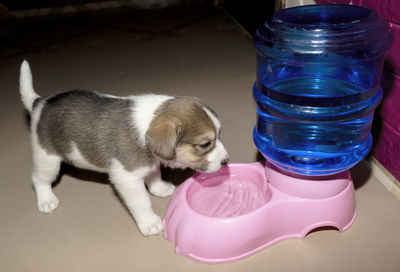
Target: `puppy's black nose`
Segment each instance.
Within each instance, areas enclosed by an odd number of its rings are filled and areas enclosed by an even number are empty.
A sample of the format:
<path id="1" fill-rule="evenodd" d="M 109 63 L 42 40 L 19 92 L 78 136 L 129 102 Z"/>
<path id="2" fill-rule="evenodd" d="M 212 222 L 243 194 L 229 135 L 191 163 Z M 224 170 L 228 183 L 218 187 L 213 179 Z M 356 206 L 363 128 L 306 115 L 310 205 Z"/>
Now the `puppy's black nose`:
<path id="1" fill-rule="evenodd" d="M 229 158 L 226 158 L 221 161 L 221 165 L 223 166 L 227 164 L 229 160 Z"/>

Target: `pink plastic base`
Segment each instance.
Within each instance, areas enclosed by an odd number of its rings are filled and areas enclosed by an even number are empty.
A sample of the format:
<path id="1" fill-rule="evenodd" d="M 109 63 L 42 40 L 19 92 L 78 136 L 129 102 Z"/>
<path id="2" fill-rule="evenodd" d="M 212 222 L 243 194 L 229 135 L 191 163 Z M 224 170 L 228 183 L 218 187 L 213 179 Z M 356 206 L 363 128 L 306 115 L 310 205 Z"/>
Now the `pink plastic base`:
<path id="1" fill-rule="evenodd" d="M 265 166 L 261 163 L 251 163 L 247 164 L 231 164 L 212 174 L 197 174 L 180 185 L 174 194 L 168 207 L 164 221 L 166 227 L 165 238 L 176 244 L 176 253 L 187 256 L 198 261 L 209 263 L 220 263 L 229 262 L 244 258 L 280 241 L 291 238 L 301 238 L 314 229 L 322 227 L 334 227 L 342 232 L 348 229 L 354 221 L 356 215 L 354 190 L 349 171 L 326 177 L 317 177 L 305 178 L 284 173 L 270 165 Z"/>

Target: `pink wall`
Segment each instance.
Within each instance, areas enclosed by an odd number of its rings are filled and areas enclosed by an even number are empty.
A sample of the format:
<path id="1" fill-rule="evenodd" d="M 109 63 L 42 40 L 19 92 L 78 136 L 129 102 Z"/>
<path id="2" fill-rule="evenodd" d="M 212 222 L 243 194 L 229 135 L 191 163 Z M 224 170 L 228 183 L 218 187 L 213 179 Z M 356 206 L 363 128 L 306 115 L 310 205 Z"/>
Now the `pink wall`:
<path id="1" fill-rule="evenodd" d="M 380 163 L 384 166 L 400 181 L 400 0 L 315 0 L 319 4 L 351 4 L 364 6 L 376 10 L 384 18 L 389 21 L 395 35 L 395 40 L 386 60 L 382 83 L 384 94 L 383 100 L 375 115 L 373 132 L 374 142 L 372 153 Z"/>

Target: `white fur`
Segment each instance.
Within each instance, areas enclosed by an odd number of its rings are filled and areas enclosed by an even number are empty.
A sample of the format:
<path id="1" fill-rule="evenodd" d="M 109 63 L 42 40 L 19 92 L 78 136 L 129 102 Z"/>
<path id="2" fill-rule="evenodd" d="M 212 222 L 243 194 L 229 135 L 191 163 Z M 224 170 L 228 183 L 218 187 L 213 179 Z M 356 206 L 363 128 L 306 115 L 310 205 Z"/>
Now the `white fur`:
<path id="1" fill-rule="evenodd" d="M 155 214 L 152 208 L 150 199 L 147 193 L 144 181 L 147 176 L 156 169 L 148 167 L 143 167 L 131 172 L 126 171 L 122 165 L 117 160 L 113 160 L 110 168 L 109 175 L 110 179 L 124 200 L 139 229 L 143 235 L 151 235 L 158 234 L 163 228 L 162 220 L 159 216 Z"/>
<path id="2" fill-rule="evenodd" d="M 107 169 L 101 168 L 98 167 L 92 164 L 85 159 L 79 150 L 76 144 L 77 143 L 71 142 L 71 149 L 72 149 L 71 153 L 67 155 L 67 158 L 74 166 L 85 169 L 92 170 L 100 172 L 107 172 Z"/>
<path id="3" fill-rule="evenodd" d="M 210 152 L 207 157 L 209 164 L 207 171 L 208 172 L 214 172 L 220 169 L 221 165 L 221 161 L 228 158 L 228 153 L 222 143 L 218 138 L 215 143 L 216 145 L 213 151 Z"/>
<path id="4" fill-rule="evenodd" d="M 32 108 L 34 100 L 40 97 L 39 96 L 35 91 L 34 92 L 32 81 L 32 74 L 30 69 L 29 64 L 25 59 L 21 65 L 20 72 L 20 81 L 19 79 L 20 90 L 22 101 L 26 109 L 30 112 L 32 112 Z"/>
<path id="5" fill-rule="evenodd" d="M 218 135 L 219 133 L 221 128 L 221 124 L 220 121 L 210 110 L 205 107 L 203 107 L 203 109 L 207 114 L 213 122 L 215 127 L 216 127 L 216 131 Z"/>
<path id="6" fill-rule="evenodd" d="M 32 171 L 32 181 L 37 197 L 37 204 L 39 211 L 47 213 L 52 211 L 57 208 L 59 201 L 53 192 L 51 186 L 52 183 L 56 178 L 59 172 L 60 166 L 62 160 L 59 156 L 48 154 L 40 145 L 36 131 L 37 126 L 44 103 L 44 101 L 42 101 L 33 112 L 31 116 L 31 133 L 32 155 L 33 164 Z"/>
<path id="7" fill-rule="evenodd" d="M 133 116 L 134 123 L 139 133 L 140 144 L 144 147 L 146 146 L 146 141 L 145 136 L 151 122 L 153 120 L 155 111 L 159 108 L 161 104 L 168 100 L 173 98 L 172 96 L 162 95 L 148 94 L 140 95 L 131 97 L 135 103 L 133 112 Z"/>
<path id="8" fill-rule="evenodd" d="M 180 162 L 172 161 L 160 160 L 161 164 L 167 167 L 172 168 L 184 169 L 189 167 L 189 166 L 185 164 Z"/>
<path id="9" fill-rule="evenodd" d="M 34 111 L 33 108 L 33 102 L 40 96 L 34 92 L 32 81 L 32 76 L 28 61 L 23 61 L 20 71 L 20 92 L 22 101 L 25 107 L 31 114 L 31 135 L 32 157 L 33 164 L 31 172 L 32 181 L 36 194 L 37 200 L 37 204 L 39 211 L 47 213 L 52 211 L 57 208 L 59 201 L 55 194 L 53 192 L 51 186 L 52 182 L 57 178 L 62 160 L 59 156 L 48 154 L 46 150 L 40 146 L 37 131 L 37 126 L 45 101 L 39 102 Z"/>
<path id="10" fill-rule="evenodd" d="M 221 161 L 225 159 L 228 159 L 228 153 L 226 150 L 219 137 L 221 126 L 220 120 L 209 110 L 205 107 L 204 110 L 208 115 L 213 122 L 215 127 L 216 127 L 216 141 L 214 150 L 213 150 L 208 154 L 207 159 L 209 163 L 208 167 L 207 172 L 214 172 L 220 169 L 221 165 Z"/>
<path id="11" fill-rule="evenodd" d="M 166 197 L 171 196 L 175 189 L 175 186 L 169 182 L 165 182 L 161 177 L 161 172 L 159 167 L 157 167 L 155 171 L 147 177 L 146 183 L 150 192 L 154 195 L 158 197 Z"/>

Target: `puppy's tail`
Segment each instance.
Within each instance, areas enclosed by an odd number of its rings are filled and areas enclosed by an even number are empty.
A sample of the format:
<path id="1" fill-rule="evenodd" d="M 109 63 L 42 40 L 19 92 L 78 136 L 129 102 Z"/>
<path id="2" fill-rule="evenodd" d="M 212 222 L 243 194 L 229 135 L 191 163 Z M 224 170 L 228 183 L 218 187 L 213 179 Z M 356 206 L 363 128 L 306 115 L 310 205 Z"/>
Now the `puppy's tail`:
<path id="1" fill-rule="evenodd" d="M 25 108 L 31 113 L 33 108 L 34 101 L 41 97 L 33 90 L 32 75 L 31 70 L 29 64 L 25 59 L 21 64 L 20 71 L 19 86 L 20 90 L 21 98 Z"/>

